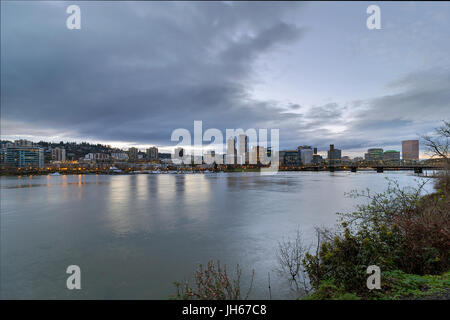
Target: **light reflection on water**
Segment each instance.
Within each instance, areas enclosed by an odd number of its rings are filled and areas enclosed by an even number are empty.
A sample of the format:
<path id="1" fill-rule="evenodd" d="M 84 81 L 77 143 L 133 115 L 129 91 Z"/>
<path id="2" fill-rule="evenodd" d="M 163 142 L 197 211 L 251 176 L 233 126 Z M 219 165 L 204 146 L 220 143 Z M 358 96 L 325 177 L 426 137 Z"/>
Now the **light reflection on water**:
<path id="1" fill-rule="evenodd" d="M 384 190 L 387 184 L 385 177 L 397 179 L 402 186 L 413 185 L 416 177 L 404 172 L 394 172 L 382 174 L 368 172 L 364 173 L 293 172 L 263 177 L 256 173 L 165 175 L 121 175 L 115 176 L 93 175 L 14 177 L 1 177 L 1 298 L 60 298 L 64 299 L 79 298 L 93 299 L 112 298 L 167 299 L 173 292 L 173 281 L 186 279 L 191 275 L 198 263 L 204 263 L 211 259 L 219 259 L 230 266 L 239 263 L 247 276 L 255 268 L 255 282 L 252 298 L 268 298 L 267 273 L 271 273 L 273 298 L 288 298 L 287 286 L 275 275 L 277 242 L 284 236 L 294 233 L 297 227 L 303 230 L 307 238 L 311 240 L 314 226 L 332 226 L 336 220 L 335 212 L 352 210 L 357 200 L 343 197 L 344 193 L 354 189 Z M 82 290 L 76 292 L 65 289 L 66 267 L 71 264 L 80 265 L 82 272 Z"/>

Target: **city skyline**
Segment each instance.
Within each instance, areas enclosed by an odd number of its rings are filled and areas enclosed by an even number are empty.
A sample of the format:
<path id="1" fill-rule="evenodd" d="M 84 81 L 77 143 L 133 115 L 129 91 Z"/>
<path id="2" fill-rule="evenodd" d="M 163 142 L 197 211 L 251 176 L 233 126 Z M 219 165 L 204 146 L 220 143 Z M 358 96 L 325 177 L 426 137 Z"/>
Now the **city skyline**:
<path id="1" fill-rule="evenodd" d="M 193 120 L 203 120 L 206 128 L 280 128 L 280 149 L 289 150 L 306 143 L 317 146 L 323 155 L 331 142 L 351 157 L 363 155 L 368 148 L 401 149 L 401 140 L 418 139 L 420 134 L 430 133 L 448 115 L 450 96 L 450 45 L 444 40 L 450 37 L 450 12 L 445 2 L 429 6 L 419 3 L 381 3 L 382 30 L 368 30 L 365 26 L 367 3 L 338 4 L 328 3 L 147 3 L 118 3 L 111 7 L 103 3 L 79 3 L 84 16 L 81 30 L 68 31 L 64 24 L 66 3 L 2 3 L 2 38 L 6 45 L 1 47 L 2 63 L 2 139 L 25 138 L 34 141 L 86 141 L 127 148 L 133 146 L 142 150 L 155 145 L 161 150 L 174 149 L 169 132 L 180 127 L 189 128 Z M 427 158 L 421 149 L 420 158 Z"/>
<path id="2" fill-rule="evenodd" d="M 319 155 L 320 161 L 326 153 L 326 160 L 352 160 L 357 161 L 361 160 L 370 161 L 410 160 L 414 161 L 430 159 L 431 158 L 419 158 L 419 152 L 420 140 L 406 140 L 401 142 L 402 146 L 401 151 L 397 150 L 385 150 L 382 148 L 369 148 L 363 157 L 357 156 L 352 158 L 347 155 L 342 155 L 342 149 L 335 148 L 334 144 L 330 144 L 327 151 L 318 152 L 318 148 L 307 145 L 298 146 L 295 150 L 279 150 L 279 154 L 292 153 L 297 155 L 302 164 L 319 163 L 313 159 Z M 249 162 L 249 158 L 255 160 L 255 163 L 261 163 L 268 164 L 271 160 L 272 147 L 266 147 L 249 143 L 249 137 L 243 133 L 227 139 L 226 147 L 216 154 L 222 156 L 224 164 L 244 164 Z M 115 148 L 108 145 L 96 145 L 96 147 L 106 147 L 110 151 L 98 153 L 88 153 L 80 158 L 72 158 L 69 162 L 81 160 L 95 160 L 99 157 L 107 159 L 131 161 L 142 160 L 159 160 L 160 155 L 174 155 L 181 160 L 185 155 L 194 158 L 198 155 L 188 151 L 185 147 L 177 146 L 173 148 L 172 152 L 159 152 L 158 146 L 153 146 L 144 150 L 130 146 L 127 150 Z M 21 147 L 34 148 L 38 147 L 43 150 L 42 144 L 47 144 L 47 151 L 51 152 L 51 159 L 58 162 L 66 162 L 66 152 L 64 145 L 78 144 L 75 142 L 65 142 L 54 143 L 43 141 L 35 142 L 24 139 L 19 139 L 13 141 L 5 140 L 1 140 L 1 164 L 6 157 L 6 149 L 10 147 Z M 217 151 L 213 149 L 206 148 L 202 148 L 201 157 L 214 157 Z M 259 160 L 268 157 L 266 161 Z M 49 145 L 53 144 L 57 146 Z"/>

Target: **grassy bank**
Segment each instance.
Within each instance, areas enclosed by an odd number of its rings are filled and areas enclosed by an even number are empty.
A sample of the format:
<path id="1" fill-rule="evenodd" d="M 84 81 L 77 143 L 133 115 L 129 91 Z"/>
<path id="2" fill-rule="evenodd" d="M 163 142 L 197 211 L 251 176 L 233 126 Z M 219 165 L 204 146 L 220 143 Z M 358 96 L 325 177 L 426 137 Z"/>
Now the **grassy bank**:
<path id="1" fill-rule="evenodd" d="M 450 271 L 440 275 L 422 275 L 408 274 L 398 270 L 382 272 L 381 290 L 373 291 L 370 295 L 362 296 L 352 292 L 346 292 L 344 288 L 336 285 L 333 280 L 329 280 L 323 281 L 315 292 L 303 298 L 302 300 L 359 300 L 364 299 L 387 300 L 410 300 L 421 299 L 446 300 L 450 299 Z"/>

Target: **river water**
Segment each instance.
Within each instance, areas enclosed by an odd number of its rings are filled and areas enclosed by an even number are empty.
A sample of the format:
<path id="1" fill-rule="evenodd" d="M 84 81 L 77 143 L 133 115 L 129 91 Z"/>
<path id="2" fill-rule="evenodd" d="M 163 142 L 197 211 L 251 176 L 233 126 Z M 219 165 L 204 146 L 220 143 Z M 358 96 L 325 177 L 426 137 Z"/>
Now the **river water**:
<path id="1" fill-rule="evenodd" d="M 273 176 L 262 176 L 257 173 L 120 175 L 90 175 L 1 177 L 1 230 L 0 291 L 2 299 L 166 299 L 175 292 L 173 282 L 190 278 L 199 263 L 205 263 L 211 259 L 219 260 L 231 269 L 239 262 L 242 269 L 244 286 L 254 268 L 255 276 L 251 298 L 269 298 L 268 277 L 270 272 L 273 299 L 290 298 L 288 286 L 277 274 L 277 243 L 285 237 L 293 236 L 297 228 L 303 231 L 306 241 L 312 241 L 314 226 L 334 226 L 337 212 L 350 211 L 360 200 L 344 197 L 344 193 L 354 189 L 370 188 L 373 192 L 386 190 L 387 178 L 397 180 L 401 186 L 413 186 L 419 178 L 408 172 L 377 173 L 373 172 L 283 172 Z M 81 290 L 68 290 L 66 286 L 66 267 L 77 264 L 81 270 Z M 431 180 L 427 189 L 433 189 Z"/>

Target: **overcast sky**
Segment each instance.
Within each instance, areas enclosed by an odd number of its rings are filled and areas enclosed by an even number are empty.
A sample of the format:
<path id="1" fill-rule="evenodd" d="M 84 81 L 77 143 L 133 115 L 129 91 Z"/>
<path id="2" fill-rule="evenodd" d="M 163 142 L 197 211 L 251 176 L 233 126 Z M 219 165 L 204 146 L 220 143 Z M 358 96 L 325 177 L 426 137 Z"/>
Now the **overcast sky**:
<path id="1" fill-rule="evenodd" d="M 158 145 L 164 150 L 176 143 L 169 140 L 175 128 L 193 129 L 193 120 L 202 120 L 204 130 L 208 128 L 279 128 L 281 149 L 291 149 L 306 143 L 325 151 L 330 143 L 343 150 L 343 155 L 356 156 L 373 146 L 400 150 L 402 139 L 416 139 L 450 118 L 450 3 L 393 3 L 381 2 L 359 3 L 207 2 L 7 2 L 1 1 L 1 139 L 26 138 L 32 140 L 101 142 L 121 147 Z M 77 3 L 81 9 L 81 30 L 67 30 L 66 25 L 66 7 Z M 378 3 L 381 9 L 381 30 L 368 30 L 366 7 Z"/>

